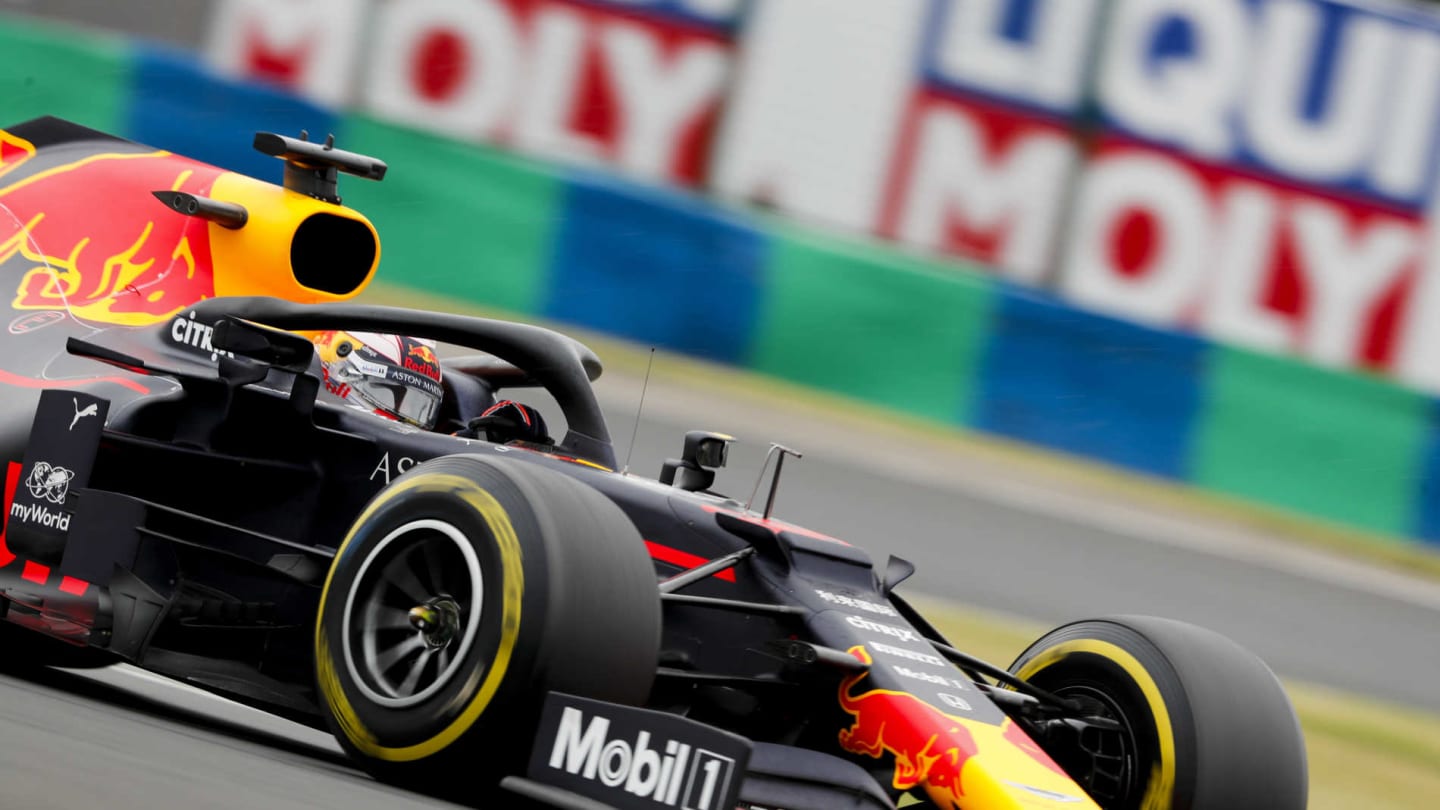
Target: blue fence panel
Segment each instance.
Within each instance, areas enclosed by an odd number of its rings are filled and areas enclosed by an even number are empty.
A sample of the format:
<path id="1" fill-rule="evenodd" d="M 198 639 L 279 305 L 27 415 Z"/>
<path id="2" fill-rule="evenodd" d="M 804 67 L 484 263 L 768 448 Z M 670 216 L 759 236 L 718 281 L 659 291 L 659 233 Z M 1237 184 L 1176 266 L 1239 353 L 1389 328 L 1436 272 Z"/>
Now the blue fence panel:
<path id="1" fill-rule="evenodd" d="M 1414 512 L 1414 522 L 1410 533 L 1427 543 L 1440 544 L 1440 399 L 1431 400 L 1429 416 L 1429 433 L 1424 444 L 1420 466 L 1420 473 L 1411 501 Z"/>
<path id="2" fill-rule="evenodd" d="M 279 184 L 284 164 L 250 148 L 255 131 L 269 131 L 297 137 L 303 128 L 316 141 L 337 130 L 340 119 L 333 112 L 288 93 L 253 83 L 239 83 L 213 74 L 188 54 L 149 47 L 138 50 L 134 86 L 125 135 L 133 140 L 169 150 L 238 172 Z M 337 146 L 344 149 L 343 139 Z"/>
<path id="3" fill-rule="evenodd" d="M 1207 343 L 1195 337 L 1155 330 L 1065 307 L 1046 297 L 1009 287 L 1002 290 L 980 375 L 973 425 L 980 429 L 1168 477 L 1185 477 L 1189 437 L 1200 403 Z"/>
<path id="4" fill-rule="evenodd" d="M 647 344 L 723 362 L 744 363 L 755 328 L 769 239 L 744 219 L 686 194 L 635 185 L 598 175 L 580 174 L 567 177 L 555 247 L 548 275 L 551 284 L 541 313 L 549 317 L 605 331 Z"/>

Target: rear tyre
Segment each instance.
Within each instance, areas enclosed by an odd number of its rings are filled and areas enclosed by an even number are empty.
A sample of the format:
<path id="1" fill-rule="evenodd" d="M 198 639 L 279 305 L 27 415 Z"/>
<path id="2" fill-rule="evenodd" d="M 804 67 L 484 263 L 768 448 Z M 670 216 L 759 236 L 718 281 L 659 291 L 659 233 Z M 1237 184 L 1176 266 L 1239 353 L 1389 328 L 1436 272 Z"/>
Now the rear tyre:
<path id="1" fill-rule="evenodd" d="M 1173 808 L 1177 810 L 1303 810 L 1307 804 L 1308 775 L 1304 743 L 1294 710 L 1276 677 L 1260 659 L 1223 636 L 1189 624 L 1151 617 L 1123 616 L 1068 624 L 1049 633 L 1026 649 L 1009 669 L 1032 684 L 1081 702 L 1089 712 L 1118 722 L 1119 730 L 1076 738 L 1037 740 L 1106 810 Z"/>
<path id="2" fill-rule="evenodd" d="M 336 556 L 322 596 L 316 634 L 317 680 L 333 732 L 346 751 L 376 777 L 436 794 L 463 782 L 462 799 L 485 794 L 504 773 L 523 767 L 541 700 L 551 690 L 633 705 L 646 700 L 656 671 L 661 611 L 653 566 L 637 531 L 620 509 L 598 492 L 562 474 L 525 463 L 474 456 L 451 456 L 421 464 L 380 492 L 361 514 Z"/>

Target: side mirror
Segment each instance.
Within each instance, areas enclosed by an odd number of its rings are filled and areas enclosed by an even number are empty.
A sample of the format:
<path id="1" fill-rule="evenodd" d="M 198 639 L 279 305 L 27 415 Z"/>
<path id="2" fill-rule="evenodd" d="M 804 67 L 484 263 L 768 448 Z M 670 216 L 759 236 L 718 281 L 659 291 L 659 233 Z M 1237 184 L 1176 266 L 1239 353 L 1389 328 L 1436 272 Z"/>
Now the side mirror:
<path id="1" fill-rule="evenodd" d="M 666 459 L 658 480 L 663 484 L 675 486 L 688 491 L 698 491 L 708 489 L 714 482 L 715 470 L 725 466 L 728 458 L 728 446 L 735 438 L 729 435 L 705 431 L 691 431 L 686 433 L 681 459 Z"/>

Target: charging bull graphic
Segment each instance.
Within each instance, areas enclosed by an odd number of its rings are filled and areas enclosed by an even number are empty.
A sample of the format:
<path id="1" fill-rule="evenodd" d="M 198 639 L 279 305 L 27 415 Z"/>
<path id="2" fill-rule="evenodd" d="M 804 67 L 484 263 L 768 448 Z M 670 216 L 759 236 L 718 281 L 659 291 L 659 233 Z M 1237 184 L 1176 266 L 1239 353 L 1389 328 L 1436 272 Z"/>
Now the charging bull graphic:
<path id="1" fill-rule="evenodd" d="M 164 152 L 94 154 L 21 176 L 10 169 L 33 160 L 33 148 L 27 152 L 25 142 L 0 131 L 0 271 L 5 279 L 18 278 L 12 305 L 17 310 L 66 310 L 79 319 L 100 324 L 143 325 L 165 320 L 191 304 L 214 295 L 207 222 L 171 212 L 155 201 L 150 192 L 167 189 L 205 195 L 221 170 Z"/>
<path id="2" fill-rule="evenodd" d="M 901 792 L 921 787 L 935 805 L 946 810 L 973 808 L 1051 808 L 1073 810 L 1099 809 L 1065 773 L 1011 718 L 1001 716 L 993 721 L 950 715 L 909 692 L 877 688 L 855 695 L 854 688 L 869 672 L 861 672 L 843 679 L 839 691 L 839 704 L 853 719 L 850 726 L 839 731 L 838 740 L 843 750 L 878 759 L 888 754 L 893 757 L 892 785 Z M 867 665 L 873 663 L 869 651 L 857 644 L 848 652 Z"/>
<path id="3" fill-rule="evenodd" d="M 422 344 L 418 344 L 410 347 L 408 351 L 408 356 L 416 358 L 421 362 L 434 365 L 438 364 L 438 360 L 433 350 L 428 346 Z"/>
<path id="4" fill-rule="evenodd" d="M 923 784 L 930 797 L 942 808 L 959 808 L 964 792 L 961 779 L 965 765 L 976 753 L 975 739 L 964 725 L 913 695 L 893 690 L 877 689 L 853 696 L 851 690 L 866 673 L 861 672 L 846 678 L 841 684 L 839 698 L 842 709 L 856 718 L 851 726 L 839 732 L 839 743 L 846 751 L 878 758 L 889 752 L 894 758 L 893 786 L 900 790 L 908 790 Z M 868 665 L 872 658 L 863 647 L 855 646 L 848 652 Z"/>
<path id="5" fill-rule="evenodd" d="M 440 367 L 438 358 L 433 349 L 427 345 L 417 343 L 409 344 L 402 366 L 407 369 L 427 376 L 435 380 L 440 380 Z"/>

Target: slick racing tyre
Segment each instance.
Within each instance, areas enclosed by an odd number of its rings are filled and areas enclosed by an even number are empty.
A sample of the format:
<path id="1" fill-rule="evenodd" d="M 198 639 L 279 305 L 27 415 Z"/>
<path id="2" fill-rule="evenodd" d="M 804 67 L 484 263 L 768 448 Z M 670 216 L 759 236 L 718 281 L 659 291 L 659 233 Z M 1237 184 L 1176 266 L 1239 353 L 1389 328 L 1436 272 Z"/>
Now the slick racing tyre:
<path id="1" fill-rule="evenodd" d="M 1106 810 L 1248 810 L 1303 810 L 1307 804 L 1308 776 L 1305 750 L 1296 715 L 1278 680 L 1260 659 L 1223 636 L 1189 624 L 1150 617 L 1122 616 L 1068 624 L 1048 633 L 1025 650 L 1009 668 L 1034 685 L 1081 703 L 1086 713 L 1114 721 L 1118 728 L 1037 740 Z"/>
<path id="2" fill-rule="evenodd" d="M 418 465 L 380 492 L 360 515 L 338 552 L 321 596 L 315 644 L 320 700 L 340 745 L 377 778 L 437 794 L 462 781 L 461 799 L 485 795 L 503 773 L 522 770 L 541 700 L 550 689 L 634 706 L 646 700 L 656 671 L 660 633 L 660 605 L 654 570 L 638 532 L 619 508 L 593 489 L 559 473 L 522 462 L 458 454 Z"/>

